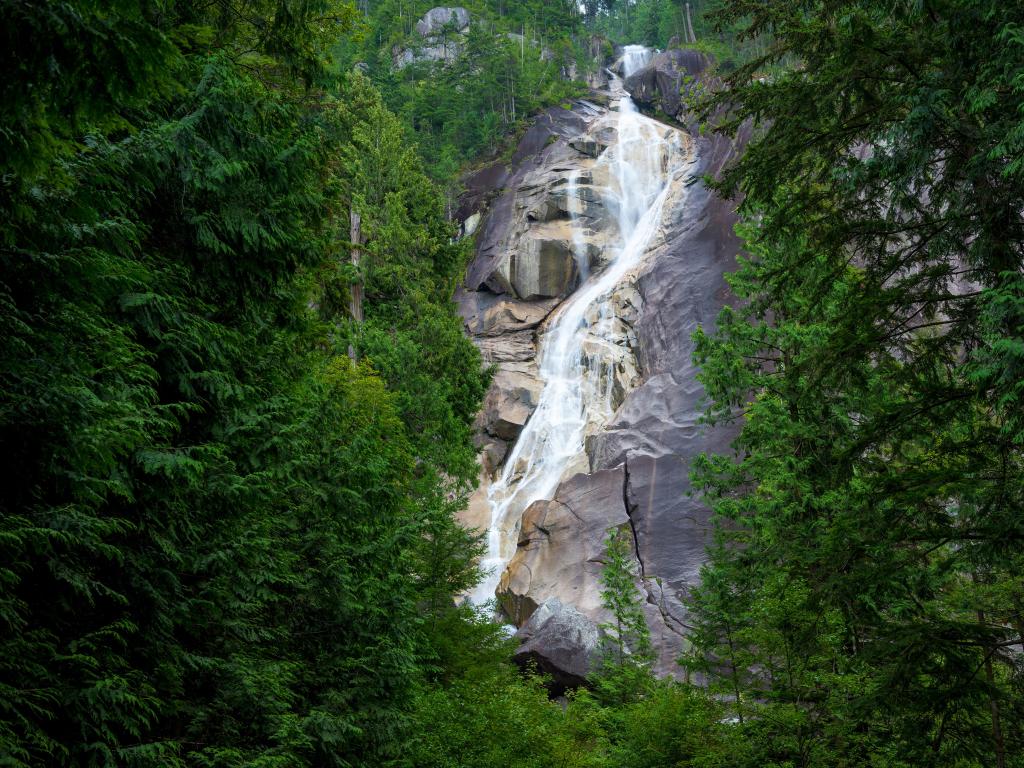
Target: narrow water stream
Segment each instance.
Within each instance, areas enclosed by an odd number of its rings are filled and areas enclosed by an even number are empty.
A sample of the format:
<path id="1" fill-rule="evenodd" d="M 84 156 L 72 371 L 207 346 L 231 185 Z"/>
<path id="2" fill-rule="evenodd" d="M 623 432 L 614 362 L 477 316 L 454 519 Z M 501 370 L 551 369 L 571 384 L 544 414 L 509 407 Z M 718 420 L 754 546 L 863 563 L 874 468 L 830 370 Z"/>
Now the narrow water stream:
<path id="1" fill-rule="evenodd" d="M 522 514 L 533 501 L 551 498 L 564 477 L 586 469 L 584 439 L 604 427 L 614 413 L 612 369 L 617 359 L 611 337 L 616 313 L 608 300 L 616 287 L 640 264 L 661 222 L 664 206 L 672 188 L 671 181 L 689 158 L 679 133 L 639 113 L 617 77 L 613 76 L 610 89 L 615 105 L 609 118 L 615 129 L 615 138 L 597 159 L 588 179 L 607 178 L 607 183 L 594 186 L 608 215 L 615 217 L 614 235 L 601 258 L 606 267 L 592 275 L 580 270 L 584 282 L 556 311 L 538 340 L 539 373 L 544 385 L 537 407 L 521 433 L 500 475 L 487 492 L 492 515 L 487 535 L 487 554 L 480 562 L 485 578 L 470 597 L 477 605 L 494 598 L 502 573 L 515 552 Z M 574 170 L 567 179 L 567 194 L 577 260 L 586 265 L 581 173 Z M 622 61 L 623 78 L 643 66 L 650 59 L 650 51 L 640 46 L 627 46 Z"/>

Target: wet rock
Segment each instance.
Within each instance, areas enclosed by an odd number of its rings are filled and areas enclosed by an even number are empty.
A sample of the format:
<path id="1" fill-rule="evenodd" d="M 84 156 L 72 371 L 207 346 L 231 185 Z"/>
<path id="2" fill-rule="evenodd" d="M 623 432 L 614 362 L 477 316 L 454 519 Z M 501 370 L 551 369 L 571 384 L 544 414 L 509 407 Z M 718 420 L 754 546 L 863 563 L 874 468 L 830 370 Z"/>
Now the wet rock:
<path id="1" fill-rule="evenodd" d="M 636 355 L 637 338 L 632 326 L 637 321 L 642 303 L 638 290 L 632 283 L 626 282 L 617 287 L 606 300 L 601 308 L 595 306 L 586 316 L 587 325 L 592 329 L 582 343 L 583 366 L 588 375 L 584 384 L 598 391 L 610 393 L 612 411 L 617 410 L 627 394 L 641 384 L 642 378 Z M 592 435 L 586 444 L 586 453 L 590 458 L 593 442 Z"/>
<path id="2" fill-rule="evenodd" d="M 524 666 L 532 662 L 542 672 L 552 676 L 551 694 L 556 696 L 564 694 L 566 690 L 584 685 L 588 675 L 597 663 L 601 634 L 597 624 L 570 605 L 564 604 L 556 598 L 551 598 L 543 603 L 516 635 L 521 644 L 514 656 L 515 661 Z"/>
<path id="3" fill-rule="evenodd" d="M 627 394 L 639 385 L 641 380 L 632 351 L 628 346 L 616 344 L 607 340 L 594 337 L 583 340 L 582 349 L 585 369 L 595 389 L 611 393 L 611 406 L 613 411 L 618 408 Z"/>
<path id="4" fill-rule="evenodd" d="M 565 194 L 553 194 L 543 199 L 542 199 L 527 212 L 527 217 L 530 221 L 547 222 L 554 220 L 563 216 L 565 212 Z"/>
<path id="5" fill-rule="evenodd" d="M 658 109 L 669 117 L 683 121 L 682 91 L 710 66 L 710 59 L 706 54 L 690 49 L 677 49 L 668 50 L 655 54 L 649 64 L 627 78 L 624 83 L 624 87 L 636 103 L 642 107 Z"/>
<path id="6" fill-rule="evenodd" d="M 514 441 L 536 408 L 540 392 L 543 386 L 537 375 L 535 365 L 510 363 L 497 370 L 484 401 L 480 419 L 482 428 L 490 435 L 508 441 Z"/>
<path id="7" fill-rule="evenodd" d="M 592 459 L 595 467 L 618 466 L 628 456 L 678 456 L 688 461 L 701 451 L 727 449 L 734 432 L 724 427 L 710 429 L 700 424 L 704 401 L 703 391 L 696 378 L 698 370 L 692 359 L 694 348 L 692 336 L 699 325 L 710 331 L 722 306 L 733 301 L 724 276 L 735 268 L 735 257 L 741 245 L 733 230 L 736 219 L 732 203 L 717 198 L 699 182 L 686 189 L 684 203 L 674 207 L 666 220 L 664 237 L 636 282 L 644 306 L 634 325 L 638 359 L 645 381 L 629 394 L 606 429 L 596 437 Z M 700 139 L 699 150 L 700 163 L 693 174 L 715 173 L 731 154 L 728 143 L 720 138 Z"/>
<path id="8" fill-rule="evenodd" d="M 493 438 L 484 440 L 481 446 L 480 464 L 483 471 L 486 475 L 492 478 L 496 476 L 499 468 L 507 455 L 509 448 L 508 442 L 500 439 Z"/>
<path id="9" fill-rule="evenodd" d="M 579 137 L 569 142 L 570 146 L 586 156 L 593 158 L 597 158 L 608 146 L 608 144 L 600 141 L 596 138 L 584 137 Z"/>
<path id="10" fill-rule="evenodd" d="M 633 328 L 637 336 L 636 350 L 645 381 L 626 395 L 613 420 L 587 445 L 594 469 L 628 464 L 627 502 L 634 522 L 647 599 L 646 613 L 658 659 L 655 670 L 662 675 L 682 675 L 675 660 L 683 646 L 687 625 L 686 598 L 698 579 L 708 540 L 709 510 L 699 497 L 690 497 L 689 466 L 695 456 L 703 452 L 728 453 L 737 427 L 701 425 L 704 397 L 693 361 L 693 333 L 699 325 L 712 331 L 719 309 L 733 301 L 724 276 L 734 269 L 741 245 L 733 230 L 735 222 L 734 203 L 720 199 L 699 182 L 687 188 L 681 203 L 673 206 L 666 218 L 664 235 L 635 283 L 642 301 Z M 716 175 L 737 150 L 732 142 L 715 135 L 697 138 L 699 163 L 692 171 L 693 176 Z"/>

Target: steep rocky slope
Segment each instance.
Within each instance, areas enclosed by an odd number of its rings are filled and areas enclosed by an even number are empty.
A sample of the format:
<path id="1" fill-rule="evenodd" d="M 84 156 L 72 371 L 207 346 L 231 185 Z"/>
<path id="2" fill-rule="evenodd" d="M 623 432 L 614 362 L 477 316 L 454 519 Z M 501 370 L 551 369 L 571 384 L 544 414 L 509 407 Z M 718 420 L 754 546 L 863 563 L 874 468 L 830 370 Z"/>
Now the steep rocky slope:
<path id="1" fill-rule="evenodd" d="M 605 533 L 616 526 L 634 536 L 637 582 L 647 597 L 646 614 L 658 656 L 658 673 L 673 674 L 686 630 L 685 596 L 697 579 L 708 534 L 708 510 L 689 495 L 688 462 L 697 452 L 725 449 L 732 435 L 700 425 L 701 392 L 691 360 L 691 334 L 699 324 L 710 324 L 729 296 L 723 275 L 732 269 L 738 248 L 731 205 L 711 195 L 698 178 L 716 172 L 735 150 L 727 139 L 690 134 L 682 137 L 691 157 L 685 171 L 673 179 L 658 229 L 648 244 L 642 262 L 618 284 L 605 302 L 614 312 L 614 363 L 601 369 L 615 392 L 611 417 L 587 435 L 584 453 L 568 469 L 550 499 L 533 502 L 514 523 L 516 551 L 498 580 L 497 595 L 506 616 L 521 628 L 522 651 L 569 685 L 584 677 L 603 620 L 599 583 Z M 594 160 L 615 137 L 605 98 L 596 97 L 543 113 L 525 135 L 510 162 L 484 168 L 467 179 L 460 215 L 469 231 L 478 226 L 475 255 L 457 297 L 469 333 L 498 372 L 479 418 L 482 482 L 463 520 L 472 528 L 487 529 L 491 505 L 487 496 L 521 430 L 532 416 L 544 384 L 537 372 L 537 341 L 561 303 L 590 274 L 599 273 L 614 226 L 601 185 L 610 183 Z M 670 93 L 687 76 L 699 78 L 708 64 L 705 58 L 677 51 L 660 55 L 624 82 L 640 103 L 649 105 L 663 82 Z M 687 117 L 677 105 L 670 115 L 685 126 Z"/>

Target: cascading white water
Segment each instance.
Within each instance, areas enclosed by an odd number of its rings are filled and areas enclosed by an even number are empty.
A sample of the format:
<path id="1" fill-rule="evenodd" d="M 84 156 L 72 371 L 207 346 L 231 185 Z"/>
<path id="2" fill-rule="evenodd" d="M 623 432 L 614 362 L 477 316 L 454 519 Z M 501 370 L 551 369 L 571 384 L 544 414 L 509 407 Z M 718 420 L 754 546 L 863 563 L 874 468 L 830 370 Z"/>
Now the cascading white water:
<path id="1" fill-rule="evenodd" d="M 576 262 L 580 283 L 585 282 L 590 276 L 589 256 L 579 220 L 584 208 L 583 202 L 580 197 L 579 186 L 580 170 L 572 170 L 568 178 L 566 197 L 566 207 L 570 217 L 572 237 L 571 241 L 573 255 Z"/>
<path id="2" fill-rule="evenodd" d="M 617 362 L 611 338 L 615 315 L 608 301 L 613 291 L 641 261 L 661 222 L 664 205 L 671 191 L 671 181 L 688 160 L 680 134 L 638 113 L 616 77 L 611 88 L 619 97 L 615 140 L 598 158 L 591 174 L 609 177 L 601 193 L 604 207 L 617 215 L 617 242 L 604 253 L 609 266 L 586 280 L 574 294 L 562 304 L 540 338 L 538 351 L 540 379 L 545 383 L 536 409 L 523 429 L 499 477 L 487 491 L 492 514 L 487 539 L 488 550 L 480 565 L 486 576 L 470 597 L 477 605 L 493 598 L 503 570 L 514 553 L 523 512 L 534 501 L 552 498 L 561 480 L 577 471 L 587 471 L 584 439 L 604 426 L 613 414 L 613 367 Z M 567 192 L 574 251 L 581 264 L 587 262 L 578 170 L 568 177 Z M 623 59 L 623 71 L 626 76 L 649 60 L 650 51 L 640 46 L 627 46 Z"/>
<path id="3" fill-rule="evenodd" d="M 628 45 L 623 48 L 622 63 L 622 67 L 623 79 L 627 78 L 638 70 L 647 65 L 652 57 L 652 50 L 642 45 Z"/>

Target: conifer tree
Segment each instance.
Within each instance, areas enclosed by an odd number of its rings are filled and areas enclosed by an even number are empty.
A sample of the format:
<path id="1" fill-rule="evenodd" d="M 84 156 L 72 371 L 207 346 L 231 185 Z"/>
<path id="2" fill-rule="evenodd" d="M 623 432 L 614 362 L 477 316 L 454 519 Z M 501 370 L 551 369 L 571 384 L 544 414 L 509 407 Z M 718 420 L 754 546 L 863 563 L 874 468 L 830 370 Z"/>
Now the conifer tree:
<path id="1" fill-rule="evenodd" d="M 604 540 L 605 552 L 601 575 L 602 591 L 602 604 L 613 620 L 601 625 L 602 632 L 599 664 L 595 676 L 595 686 L 599 699 L 607 703 L 621 704 L 643 695 L 653 680 L 651 669 L 653 653 L 649 630 L 643 612 L 641 595 L 635 583 L 633 534 L 613 527 Z"/>
<path id="2" fill-rule="evenodd" d="M 440 196 L 407 154 L 378 158 L 374 168 L 389 184 L 367 207 L 374 270 L 367 317 L 388 319 L 407 338 L 438 340 L 430 389 L 401 389 L 401 365 L 353 366 L 347 356 L 347 216 L 352 200 L 369 200 L 360 167 L 346 162 L 389 116 L 366 83 L 335 77 L 326 65 L 327 46 L 348 29 L 355 12 L 346 4 L 250 1 L 212 4 L 92 2 L 8 5 L 3 30 L 22 56 L 5 82 L 5 116 L 0 253 L 0 446 L 5 456 L 0 503 L 0 760 L 7 765 L 380 765 L 401 755 L 409 729 L 409 703 L 426 659 L 437 655 L 427 630 L 430 614 L 467 581 L 474 549 L 451 515 L 468 484 L 469 424 L 484 382 L 475 348 L 461 336 L 450 293 L 463 251 L 451 244 Z M 416 295 L 416 309 L 403 306 L 399 283 Z"/>
<path id="3" fill-rule="evenodd" d="M 724 194 L 742 193 L 749 255 L 730 283 L 743 305 L 722 312 L 715 333 L 699 334 L 697 353 L 714 420 L 743 418 L 736 456 L 705 457 L 695 474 L 715 508 L 721 539 L 695 600 L 699 641 L 693 661 L 748 710 L 745 728 L 764 760 L 804 765 L 1011 765 L 1024 736 L 1005 716 L 1021 699 L 1019 602 L 1024 477 L 1019 419 L 1019 339 L 1024 235 L 1021 164 L 1020 7 L 988 2 L 759 4 L 726 2 L 721 23 L 744 23 L 751 35 L 770 35 L 769 53 L 733 73 L 704 113 L 726 131 L 759 120 L 751 145 L 717 185 Z M 789 56 L 798 66 L 762 74 Z"/>

